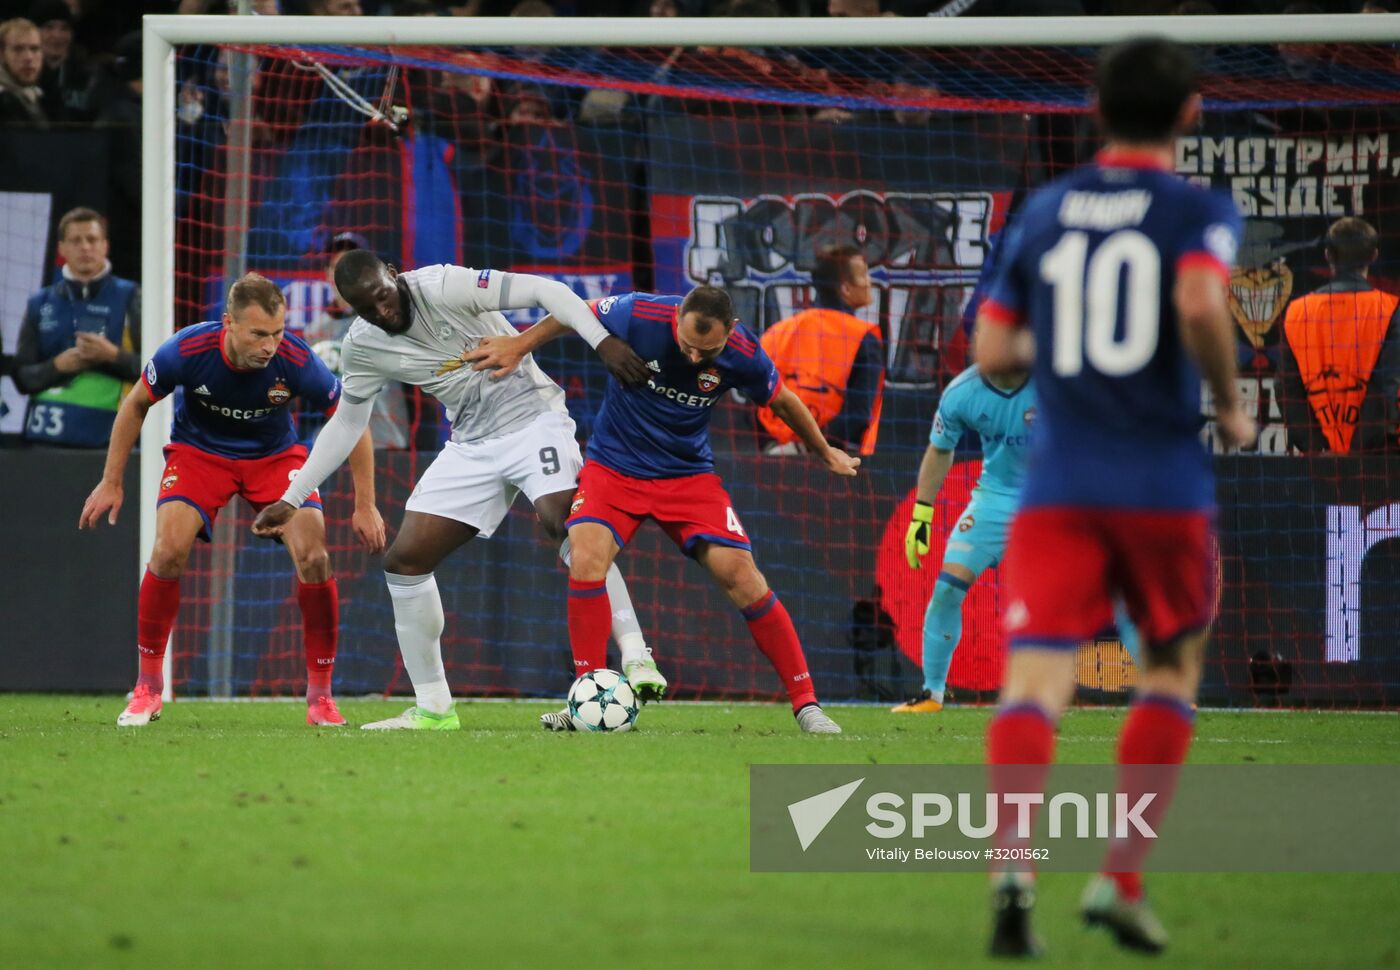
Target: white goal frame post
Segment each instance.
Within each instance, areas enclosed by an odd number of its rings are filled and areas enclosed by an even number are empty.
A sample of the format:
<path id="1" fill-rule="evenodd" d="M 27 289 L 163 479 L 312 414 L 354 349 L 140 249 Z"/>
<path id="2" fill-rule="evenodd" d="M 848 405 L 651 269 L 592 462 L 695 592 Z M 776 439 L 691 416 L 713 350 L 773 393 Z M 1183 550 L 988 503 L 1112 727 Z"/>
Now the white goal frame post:
<path id="1" fill-rule="evenodd" d="M 143 18 L 142 238 L 143 354 L 150 355 L 169 335 L 174 312 L 175 101 L 174 44 L 297 44 L 572 47 L 703 46 L 822 47 L 1105 46 L 1134 36 L 1157 35 L 1194 45 L 1233 43 L 1383 43 L 1400 41 L 1400 14 L 1279 16 L 965 18 L 453 18 L 148 15 Z M 163 464 L 161 451 L 169 439 L 169 420 L 162 411 L 146 421 L 141 434 L 139 567 L 143 571 L 154 547 L 156 503 Z M 167 652 L 167 696 L 171 679 Z"/>

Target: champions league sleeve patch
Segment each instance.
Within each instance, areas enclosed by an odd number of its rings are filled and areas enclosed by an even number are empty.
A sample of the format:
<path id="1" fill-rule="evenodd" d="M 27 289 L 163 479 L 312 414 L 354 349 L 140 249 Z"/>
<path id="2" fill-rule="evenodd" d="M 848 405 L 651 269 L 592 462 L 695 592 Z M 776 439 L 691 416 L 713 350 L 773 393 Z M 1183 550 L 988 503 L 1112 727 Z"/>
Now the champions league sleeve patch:
<path id="1" fill-rule="evenodd" d="M 477 287 L 484 289 L 489 288 L 491 269 L 483 269 L 478 273 Z"/>
<path id="2" fill-rule="evenodd" d="M 1228 225 L 1221 223 L 1214 223 L 1205 230 L 1203 239 L 1208 251 L 1228 267 L 1233 265 L 1237 250 L 1237 243 L 1235 234 Z"/>
<path id="3" fill-rule="evenodd" d="M 147 362 L 144 373 L 144 377 L 146 382 L 150 387 L 154 388 L 157 382 L 157 373 L 154 358 Z"/>

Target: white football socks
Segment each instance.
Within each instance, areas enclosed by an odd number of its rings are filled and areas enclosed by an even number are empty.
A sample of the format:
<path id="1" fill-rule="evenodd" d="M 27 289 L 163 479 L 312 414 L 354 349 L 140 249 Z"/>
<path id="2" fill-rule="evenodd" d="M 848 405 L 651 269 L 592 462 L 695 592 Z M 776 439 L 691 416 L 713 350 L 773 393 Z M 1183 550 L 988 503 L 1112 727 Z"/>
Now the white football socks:
<path id="1" fill-rule="evenodd" d="M 434 575 L 407 576 L 385 572 L 385 577 L 392 600 L 397 638 L 405 668 L 414 687 L 417 707 L 435 714 L 444 714 L 452 709 L 453 703 L 443 664 L 440 639 L 445 623 L 441 599 Z"/>

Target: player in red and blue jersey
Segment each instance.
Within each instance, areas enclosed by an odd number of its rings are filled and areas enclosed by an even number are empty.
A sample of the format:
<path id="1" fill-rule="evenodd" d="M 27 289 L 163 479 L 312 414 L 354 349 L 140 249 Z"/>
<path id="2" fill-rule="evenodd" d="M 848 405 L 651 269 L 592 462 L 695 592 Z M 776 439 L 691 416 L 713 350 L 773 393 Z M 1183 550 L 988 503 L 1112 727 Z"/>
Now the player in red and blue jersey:
<path id="1" fill-rule="evenodd" d="M 568 621 L 576 675 L 605 666 L 611 612 L 604 579 L 610 565 L 644 520 L 653 518 L 682 551 L 706 568 L 745 617 L 755 642 L 779 674 L 801 729 L 811 733 L 839 733 L 839 727 L 820 709 L 793 621 L 754 563 L 749 538 L 715 469 L 708 433 L 712 409 L 724 392 L 734 387 L 759 406 L 769 406 L 836 475 L 854 475 L 860 462 L 828 444 L 804 403 L 786 387 L 756 338 L 736 320 L 728 293 L 714 286 L 698 286 L 684 298 L 633 293 L 593 301 L 594 314 L 609 332 L 625 341 L 644 360 L 651 375 L 646 383 L 628 387 L 611 377 L 591 436 L 568 523 L 573 552 L 569 584 Z M 494 338 L 469 357 L 504 374 L 526 353 L 564 331 L 548 318 L 516 338 Z M 568 730 L 568 717 L 545 716 L 545 726 Z"/>
<path id="2" fill-rule="evenodd" d="M 1036 791 L 1053 756 L 1055 723 L 1074 693 L 1077 645 L 1109 623 L 1115 596 L 1121 596 L 1143 639 L 1142 673 L 1117 749 L 1120 765 L 1159 765 L 1157 796 L 1144 816 L 1159 820 L 1192 735 L 1192 715 L 1212 604 L 1213 480 L 1210 459 L 1199 440 L 1202 375 L 1213 393 L 1222 437 L 1236 446 L 1252 441 L 1256 430 L 1239 399 L 1227 288 L 1241 227 L 1231 198 L 1189 184 L 1172 174 L 1174 136 L 1195 126 L 1201 108 L 1189 52 L 1165 40 L 1140 38 L 1106 52 L 1098 67 L 1098 112 L 1108 142 L 1095 161 L 1031 194 L 1010 231 L 987 299 L 980 310 L 974 350 L 982 370 L 998 374 L 1031 365 L 1040 403 L 1019 514 L 1012 526 L 1005 566 L 1009 596 L 1004 621 L 1012 645 L 998 712 L 988 728 L 987 744 L 992 784 L 999 791 Z M 1081 905 L 1085 920 L 1111 928 L 1121 945 L 1156 953 L 1166 946 L 1167 936 L 1142 895 L 1140 870 L 1148 842 L 1129 838 L 1114 844 L 1102 874 L 1091 881 Z M 1024 957 L 1039 949 L 1029 929 L 1030 873 L 1006 872 L 997 877 L 992 953 Z M 1122 792 L 1142 784 L 1139 774 L 1121 769 Z"/>
<path id="3" fill-rule="evenodd" d="M 179 580 L 196 537 L 210 541 L 215 517 L 233 496 L 240 495 L 257 510 L 279 499 L 308 454 L 298 442 L 289 403 L 299 397 L 315 410 L 333 411 L 339 399 L 340 383 L 303 341 L 285 333 L 285 299 L 275 283 L 250 273 L 232 285 L 222 321 L 187 327 L 164 342 L 146 364 L 141 382 L 127 396 L 114 423 L 103 479 L 84 503 L 79 528 L 95 527 L 104 513 L 113 525 L 123 501 L 123 473 L 147 413 L 158 401 L 173 394 L 175 414 L 159 492 L 154 550 L 140 588 L 138 610 L 139 677 L 130 701 L 117 720 L 118 726 L 143 726 L 160 717 L 164 656 L 179 603 Z M 295 516 L 282 538 L 292 558 L 298 580 L 297 597 L 302 614 L 307 668 L 307 723 L 315 725 L 344 725 L 330 690 L 339 623 L 337 586 L 329 568 L 321 503 L 318 498 Z M 353 527 L 370 551 L 383 550 L 385 530 L 374 503 L 372 446 L 367 432 L 351 457 L 356 497 Z"/>

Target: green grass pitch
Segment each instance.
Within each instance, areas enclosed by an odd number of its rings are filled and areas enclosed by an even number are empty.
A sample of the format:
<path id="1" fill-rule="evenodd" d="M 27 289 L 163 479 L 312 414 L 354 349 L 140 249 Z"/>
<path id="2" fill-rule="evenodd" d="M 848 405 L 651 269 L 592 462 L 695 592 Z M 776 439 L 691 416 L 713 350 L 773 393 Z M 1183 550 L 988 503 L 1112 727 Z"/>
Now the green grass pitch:
<path id="1" fill-rule="evenodd" d="M 119 698 L 0 696 L 0 968 L 270 967 L 319 968 L 555 967 L 561 970 L 646 967 L 961 967 L 982 965 L 988 925 L 986 881 L 981 875 L 749 874 L 746 765 L 753 762 L 966 763 L 980 760 L 986 709 L 897 717 L 876 708 L 832 708 L 848 733 L 836 738 L 799 735 L 785 707 L 665 704 L 644 709 L 637 732 L 614 736 L 548 735 L 535 725 L 542 703 L 459 703 L 464 731 L 438 735 L 307 729 L 299 704 L 168 704 L 163 720 L 143 730 L 116 730 Z M 1154 905 L 1175 937 L 1156 967 L 1400 967 L 1400 875 L 1176 875 L 1148 878 Z M 1193 761 L 1326 763 L 1393 762 L 1400 758 L 1400 720 L 1394 715 L 1206 712 L 1200 713 Z M 1054 967 L 1143 966 L 1073 920 L 1083 875 L 1045 875 L 1036 918 Z M 1064 719 L 1060 760 L 1109 761 L 1121 712 L 1080 710 Z M 397 713 L 405 704 L 355 700 L 341 706 L 355 724 Z"/>

